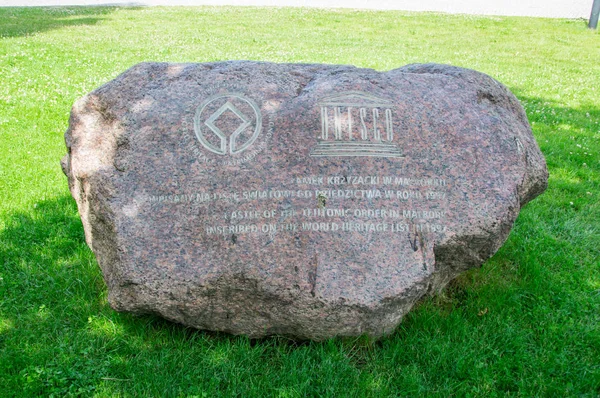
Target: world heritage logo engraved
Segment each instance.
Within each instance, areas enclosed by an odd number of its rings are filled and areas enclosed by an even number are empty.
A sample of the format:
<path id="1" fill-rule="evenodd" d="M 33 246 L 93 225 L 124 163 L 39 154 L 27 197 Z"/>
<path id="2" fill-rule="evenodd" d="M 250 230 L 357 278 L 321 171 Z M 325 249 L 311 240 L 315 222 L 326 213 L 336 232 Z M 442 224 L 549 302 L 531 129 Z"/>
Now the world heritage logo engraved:
<path id="1" fill-rule="evenodd" d="M 259 106 L 251 99 L 241 93 L 220 93 L 207 98 L 196 110 L 194 118 L 194 133 L 203 147 L 214 154 L 225 156 L 238 155 L 250 148 L 255 142 L 262 132 L 262 116 Z"/>

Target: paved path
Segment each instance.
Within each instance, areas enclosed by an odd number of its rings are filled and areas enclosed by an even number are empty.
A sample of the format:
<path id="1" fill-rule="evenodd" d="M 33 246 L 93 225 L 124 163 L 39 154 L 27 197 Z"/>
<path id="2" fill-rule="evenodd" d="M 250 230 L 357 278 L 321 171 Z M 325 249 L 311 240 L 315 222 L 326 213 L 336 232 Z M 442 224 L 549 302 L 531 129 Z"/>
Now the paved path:
<path id="1" fill-rule="evenodd" d="M 106 0 L 0 0 L 0 6 L 55 6 L 78 5 L 129 5 L 152 6 L 162 5 L 166 6 L 175 5 L 197 6 L 202 5 L 271 6 L 315 7 L 320 8 L 344 8 L 390 10 L 425 11 L 436 11 L 440 12 L 491 15 L 529 16 L 564 18 L 589 18 L 593 0 L 136 0 L 130 1 Z"/>

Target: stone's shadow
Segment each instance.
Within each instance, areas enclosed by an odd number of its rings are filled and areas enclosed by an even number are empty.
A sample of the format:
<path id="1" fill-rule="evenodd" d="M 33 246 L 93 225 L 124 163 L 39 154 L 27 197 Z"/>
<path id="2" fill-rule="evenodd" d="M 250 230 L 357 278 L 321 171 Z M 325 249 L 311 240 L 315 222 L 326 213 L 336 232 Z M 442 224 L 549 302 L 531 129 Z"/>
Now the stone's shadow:
<path id="1" fill-rule="evenodd" d="M 78 295 L 79 289 L 72 289 L 76 285 L 83 284 L 90 291 L 89 286 L 98 282 L 97 275 L 86 271 L 93 259 L 93 253 L 86 252 L 82 224 L 77 215 L 76 205 L 70 196 L 65 196 L 38 202 L 28 209 L 4 215 L 4 228 L 0 230 L 0 269 L 3 279 L 0 285 L 0 294 L 11 306 L 4 308 L 5 314 L 13 312 L 21 317 L 38 311 L 39 307 L 43 305 L 48 319 L 52 317 L 54 304 L 62 304 L 74 298 L 80 305 L 83 300 L 88 300 L 89 296 L 82 297 Z M 59 292 L 65 293 L 62 297 Z"/>
<path id="2" fill-rule="evenodd" d="M 577 108 L 563 106 L 555 101 L 549 99 L 522 95 L 522 90 L 515 88 L 511 88 L 525 109 L 535 137 L 545 157 L 549 172 L 549 181 L 548 192 L 558 190 L 564 194 L 546 194 L 535 200 L 559 205 L 567 196 L 596 191 L 600 180 L 598 173 L 600 169 L 596 160 L 600 154 L 600 147 L 596 144 L 600 118 L 600 107 L 594 104 L 583 104 Z M 590 196 L 584 198 L 586 202 L 594 197 Z"/>
<path id="3" fill-rule="evenodd" d="M 571 135 L 577 135 L 581 133 L 586 133 L 592 136 L 595 133 L 593 124 L 600 119 L 600 109 L 594 104 L 586 104 L 576 108 L 562 106 L 555 101 L 544 98 L 536 97 L 532 97 L 523 93 L 526 91 L 518 88 L 510 87 L 511 90 L 525 108 L 530 124 L 534 123 L 532 126 L 534 132 L 546 132 L 546 129 L 551 129 L 553 133 L 559 133 L 570 128 L 573 130 Z M 541 147 L 545 142 L 540 142 L 540 137 L 536 137 Z"/>
<path id="4" fill-rule="evenodd" d="M 0 7 L 0 38 L 20 37 L 61 28 L 66 27 L 88 25 L 95 25 L 107 19 L 110 14 L 120 9 L 126 8 L 136 10 L 142 8 L 138 5 L 133 3 L 130 5 L 118 7 L 109 4 L 100 6 L 90 7 L 80 6 L 58 7 Z"/>
<path id="5" fill-rule="evenodd" d="M 71 197 L 66 195 L 55 199 L 40 201 L 27 211 L 19 211 L 5 216 L 5 226 L 0 232 L 0 258 L 4 259 L 2 266 L 14 266 L 18 269 L 33 269 L 24 266 L 23 262 L 48 265 L 52 262 L 64 262 L 68 260 L 81 242 L 83 237 L 83 229 L 80 221 L 76 214 L 76 206 Z"/>

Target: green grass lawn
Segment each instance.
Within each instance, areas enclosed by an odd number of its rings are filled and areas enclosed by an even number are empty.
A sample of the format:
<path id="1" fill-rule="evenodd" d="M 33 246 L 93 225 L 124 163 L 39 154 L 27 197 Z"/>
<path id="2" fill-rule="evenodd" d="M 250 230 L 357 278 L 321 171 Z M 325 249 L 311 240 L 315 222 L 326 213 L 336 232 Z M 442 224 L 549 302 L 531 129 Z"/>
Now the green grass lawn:
<path id="1" fill-rule="evenodd" d="M 418 13 L 244 8 L 80 8 L 32 9 L 0 8 L 0 397 L 10 396 L 269 396 L 451 396 L 563 396 L 596 397 L 600 395 L 600 37 L 581 20 L 460 16 Z M 194 330 L 150 316 L 139 317 L 115 312 L 106 303 L 106 289 L 94 256 L 85 244 L 82 226 L 58 162 L 65 152 L 63 137 L 72 103 L 78 98 L 140 61 L 201 62 L 232 59 L 350 64 L 384 71 L 414 62 L 440 62 L 483 71 L 507 85 L 523 103 L 550 170 L 548 191 L 524 208 L 505 246 L 481 268 L 461 276 L 444 294 L 421 302 L 392 335 L 377 342 L 360 339 L 336 339 L 322 343 L 295 342 L 279 337 L 256 340 Z"/>

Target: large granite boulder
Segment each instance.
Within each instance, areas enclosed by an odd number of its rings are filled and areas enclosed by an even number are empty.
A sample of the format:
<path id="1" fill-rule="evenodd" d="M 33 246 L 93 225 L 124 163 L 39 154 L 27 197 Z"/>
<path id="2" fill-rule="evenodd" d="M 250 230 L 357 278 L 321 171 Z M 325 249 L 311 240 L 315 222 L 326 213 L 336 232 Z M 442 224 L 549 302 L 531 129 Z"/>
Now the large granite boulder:
<path id="1" fill-rule="evenodd" d="M 154 313 L 189 326 L 257 337 L 276 334 L 315 339 L 366 334 L 376 337 L 390 333 L 420 297 L 440 289 L 461 272 L 479 266 L 503 244 L 522 206 L 547 188 L 547 169 L 523 110 L 516 98 L 501 84 L 480 72 L 443 65 L 411 65 L 385 72 L 334 65 L 282 64 L 238 61 L 200 64 L 143 63 L 75 102 L 66 136 L 67 154 L 62 163 L 83 222 L 87 242 L 95 254 L 107 283 L 109 303 L 118 311 Z"/>

